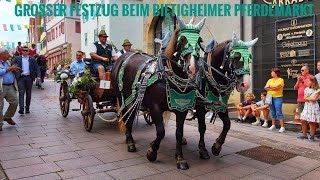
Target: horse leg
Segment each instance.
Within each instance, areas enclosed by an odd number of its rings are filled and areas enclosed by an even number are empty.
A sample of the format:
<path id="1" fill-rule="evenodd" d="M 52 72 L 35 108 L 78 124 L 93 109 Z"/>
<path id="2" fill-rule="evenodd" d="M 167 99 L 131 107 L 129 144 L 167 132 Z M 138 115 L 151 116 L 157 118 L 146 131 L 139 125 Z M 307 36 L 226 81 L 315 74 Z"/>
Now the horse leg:
<path id="1" fill-rule="evenodd" d="M 133 114 L 127 121 L 126 128 L 126 143 L 128 147 L 128 152 L 135 152 L 137 151 L 135 146 L 135 142 L 132 136 L 132 128 L 135 116 L 134 118 Z"/>
<path id="2" fill-rule="evenodd" d="M 150 148 L 147 151 L 147 158 L 148 160 L 153 162 L 154 161 L 157 159 L 157 152 L 159 148 L 161 141 L 164 138 L 165 134 L 165 130 L 163 122 L 162 112 L 158 105 L 154 105 L 154 107 L 149 109 L 151 110 L 150 111 L 151 117 L 154 122 L 156 127 L 157 135 L 156 139 L 150 144 Z"/>
<path id="3" fill-rule="evenodd" d="M 177 166 L 178 169 L 185 170 L 189 169 L 189 167 L 186 160 L 183 158 L 182 147 L 182 146 L 183 128 L 186 115 L 186 113 L 177 112 L 176 115 L 176 153 L 175 155 Z"/>
<path id="4" fill-rule="evenodd" d="M 198 121 L 198 129 L 200 136 L 199 144 L 198 145 L 200 157 L 202 159 L 210 159 L 209 153 L 208 152 L 205 146 L 204 138 L 205 130 L 206 132 L 205 115 L 206 111 L 204 106 L 197 106 L 196 109 Z"/>
<path id="5" fill-rule="evenodd" d="M 216 156 L 218 156 L 221 151 L 222 147 L 223 143 L 224 145 L 225 139 L 226 137 L 231 125 L 230 121 L 227 110 L 225 113 L 220 112 L 218 114 L 220 118 L 223 122 L 223 129 L 221 133 L 218 138 L 217 138 L 215 143 L 213 144 L 212 149 L 212 153 Z"/>

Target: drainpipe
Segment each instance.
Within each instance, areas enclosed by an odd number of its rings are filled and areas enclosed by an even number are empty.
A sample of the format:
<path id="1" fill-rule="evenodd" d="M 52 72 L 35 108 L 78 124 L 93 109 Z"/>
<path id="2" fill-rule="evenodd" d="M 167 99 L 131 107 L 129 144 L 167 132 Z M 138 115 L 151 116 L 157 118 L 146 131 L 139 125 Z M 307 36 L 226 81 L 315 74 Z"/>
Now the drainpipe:
<path id="1" fill-rule="evenodd" d="M 240 39 L 244 41 L 244 17 L 240 15 Z M 243 102 L 244 100 L 244 94 L 242 91 L 240 94 L 240 102 Z M 244 3 L 244 0 L 240 0 L 240 5 L 241 7 Z"/>

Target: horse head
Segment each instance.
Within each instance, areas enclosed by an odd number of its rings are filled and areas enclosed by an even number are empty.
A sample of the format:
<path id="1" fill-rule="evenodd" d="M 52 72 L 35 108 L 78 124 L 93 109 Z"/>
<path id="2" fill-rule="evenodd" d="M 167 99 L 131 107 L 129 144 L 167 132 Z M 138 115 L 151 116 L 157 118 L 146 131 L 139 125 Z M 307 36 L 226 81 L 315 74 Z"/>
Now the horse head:
<path id="1" fill-rule="evenodd" d="M 185 73 L 186 71 L 189 77 L 193 77 L 196 73 L 198 68 L 196 66 L 200 56 L 200 43 L 202 40 L 200 36 L 200 32 L 203 27 L 205 23 L 205 18 L 202 19 L 199 23 L 195 25 L 193 24 L 194 20 L 194 18 L 192 18 L 190 22 L 187 24 L 185 24 L 181 17 L 177 17 L 177 18 L 179 25 L 179 30 L 176 30 L 174 35 L 172 36 L 169 44 L 167 49 L 166 50 L 166 56 L 173 59 L 174 55 L 172 54 L 176 54 L 176 58 L 177 58 L 183 62 L 183 69 Z"/>
<path id="2" fill-rule="evenodd" d="M 250 63 L 252 63 L 252 55 L 249 51 L 249 48 L 253 46 L 258 40 L 258 38 L 255 39 L 248 42 L 245 42 L 241 40 L 239 40 L 235 32 L 233 34 L 232 40 L 230 43 L 229 50 L 227 53 L 227 58 L 229 62 L 229 69 L 231 69 L 237 78 L 236 87 L 237 91 L 241 92 L 245 91 L 249 89 L 251 84 L 250 81 Z"/>

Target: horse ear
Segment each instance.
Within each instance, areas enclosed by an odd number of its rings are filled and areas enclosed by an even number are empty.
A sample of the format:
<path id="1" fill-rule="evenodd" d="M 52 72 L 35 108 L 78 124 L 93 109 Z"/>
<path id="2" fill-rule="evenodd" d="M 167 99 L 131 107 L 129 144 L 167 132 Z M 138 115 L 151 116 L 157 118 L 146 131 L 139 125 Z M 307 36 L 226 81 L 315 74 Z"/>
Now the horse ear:
<path id="1" fill-rule="evenodd" d="M 195 20 L 194 16 L 193 16 L 190 21 L 189 24 L 193 24 Z"/>
<path id="2" fill-rule="evenodd" d="M 236 33 L 237 32 L 233 32 L 232 40 L 232 44 L 233 46 L 237 46 L 239 40 Z"/>
<path id="3" fill-rule="evenodd" d="M 186 26 L 184 22 L 180 16 L 177 16 L 177 19 L 179 24 L 180 30 L 182 30 L 186 28 Z"/>
<path id="4" fill-rule="evenodd" d="M 255 45 L 258 40 L 258 38 L 255 38 L 255 39 L 248 42 L 245 42 L 245 45 L 249 48 Z"/>
<path id="5" fill-rule="evenodd" d="M 199 31 L 201 31 L 201 30 L 203 27 L 205 23 L 206 17 L 204 17 L 196 26 Z"/>
<path id="6" fill-rule="evenodd" d="M 155 43 L 162 44 L 162 40 L 158 38 L 155 38 L 154 41 Z"/>

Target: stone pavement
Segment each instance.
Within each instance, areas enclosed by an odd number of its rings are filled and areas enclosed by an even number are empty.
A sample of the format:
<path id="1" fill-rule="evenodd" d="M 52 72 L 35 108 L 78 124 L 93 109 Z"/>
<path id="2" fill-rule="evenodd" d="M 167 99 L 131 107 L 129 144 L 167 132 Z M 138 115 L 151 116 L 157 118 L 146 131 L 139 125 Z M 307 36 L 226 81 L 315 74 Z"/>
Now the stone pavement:
<path id="1" fill-rule="evenodd" d="M 184 155 L 188 161 L 190 169 L 185 171 L 177 170 L 174 159 L 175 145 L 175 122 L 170 120 L 166 128 L 166 136 L 161 144 L 156 162 L 149 162 L 146 158 L 146 150 L 155 137 L 155 128 L 146 124 L 141 117 L 132 134 L 136 140 L 138 152 L 128 154 L 124 136 L 117 131 L 117 125 L 96 120 L 91 133 L 84 131 L 80 112 L 70 112 L 68 118 L 63 118 L 60 113 L 58 99 L 59 85 L 51 81 L 44 83 L 46 89 L 42 91 L 34 88 L 30 114 L 22 115 L 16 114 L 14 118 L 18 125 L 14 126 L 5 125 L 0 135 L 0 160 L 6 176 L 0 174 L 0 179 L 67 179 L 71 178 L 79 179 L 202 179 L 315 179 L 320 176 L 320 148 L 318 143 L 313 143 L 296 139 L 297 133 L 291 132 L 280 134 L 276 131 L 271 132 L 261 127 L 255 127 L 248 124 L 240 124 L 232 122 L 232 126 L 220 155 L 216 157 L 210 153 L 211 160 L 201 160 L 198 155 L 197 146 L 199 138 L 196 121 L 187 121 L 185 127 L 185 135 L 189 144 L 183 147 Z M 268 164 L 236 154 L 236 152 L 256 147 L 263 145 L 297 154 L 298 156 L 276 165 Z M 210 150 L 213 143 L 221 130 L 221 122 L 218 118 L 214 125 L 208 123 L 205 137 L 207 149 Z M 79 104 L 75 100 L 71 104 L 71 108 L 78 108 Z"/>

